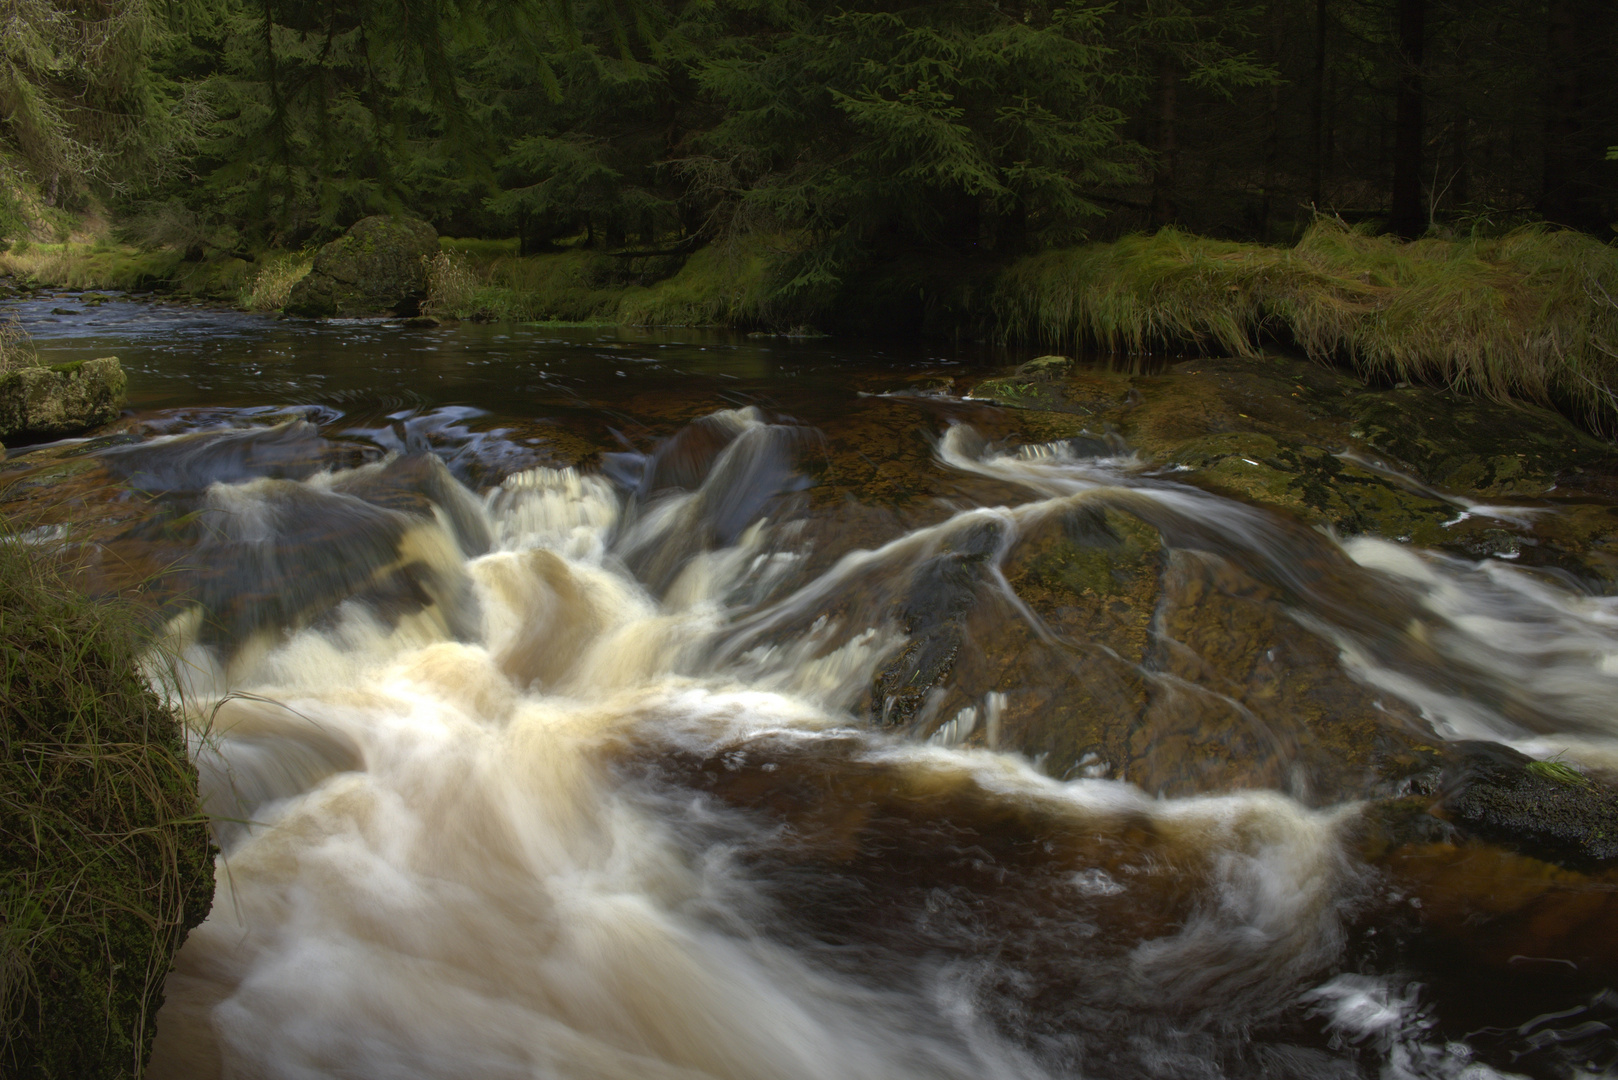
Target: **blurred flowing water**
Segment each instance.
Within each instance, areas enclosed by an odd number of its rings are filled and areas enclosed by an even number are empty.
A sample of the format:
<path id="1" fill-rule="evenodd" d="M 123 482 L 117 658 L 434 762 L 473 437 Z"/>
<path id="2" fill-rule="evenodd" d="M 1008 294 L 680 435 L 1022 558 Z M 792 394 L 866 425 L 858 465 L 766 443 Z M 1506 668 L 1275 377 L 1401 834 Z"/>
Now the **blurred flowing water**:
<path id="1" fill-rule="evenodd" d="M 1262 714 L 1235 698 L 1210 655 L 1191 665 L 1160 600 L 1140 655 L 1057 617 L 1019 587 L 1030 550 L 1140 522 L 1186 607 L 1227 573 L 1286 630 L 1268 654 L 1284 684 L 1291 650 L 1313 648 L 1392 733 L 1416 742 L 1485 738 L 1600 768 L 1618 768 L 1618 602 L 1553 577 L 1365 538 L 1344 543 L 1150 468 L 1114 438 L 1039 440 L 1017 415 L 959 396 L 966 375 L 994 357 L 678 331 L 306 323 L 119 301 L 52 318 L 58 298 L 20 305 L 46 360 L 118 354 L 130 376 L 132 415 L 116 435 L 22 450 L 3 464 L 8 500 L 41 520 L 39 539 L 78 538 L 110 588 L 142 580 L 167 621 L 152 677 L 183 704 L 222 853 L 215 906 L 170 975 L 151 1074 L 158 1077 L 870 1077 L 1462 1077 L 1608 1075 L 1618 1062 L 1609 972 L 1550 956 L 1486 965 L 1424 919 L 1417 888 L 1366 851 L 1367 801 L 1402 793 L 1341 780 L 1301 716 Z M 1081 690 L 1085 725 L 1134 725 L 1132 699 L 1191 727 L 1213 717 L 1253 750 L 1245 780 L 1145 751 L 1132 761 L 1056 732 Z M 1434 888 L 1497 889 L 1500 881 L 1461 873 Z"/>

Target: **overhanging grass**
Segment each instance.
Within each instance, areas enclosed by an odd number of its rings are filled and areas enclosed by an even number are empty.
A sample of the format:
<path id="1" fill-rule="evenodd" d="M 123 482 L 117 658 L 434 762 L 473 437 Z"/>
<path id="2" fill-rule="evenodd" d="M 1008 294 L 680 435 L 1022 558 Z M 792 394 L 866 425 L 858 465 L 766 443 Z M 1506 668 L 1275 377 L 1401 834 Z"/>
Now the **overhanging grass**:
<path id="1" fill-rule="evenodd" d="M 9 531 L 0 531 L 0 1075 L 23 1078 L 139 1076 L 149 1053 L 168 965 L 186 932 L 206 915 L 213 891 L 211 850 L 180 721 L 145 685 L 137 668 L 142 639 L 136 617 L 128 606 L 89 600 L 49 556 Z"/>
<path id="2" fill-rule="evenodd" d="M 1499 400 L 1523 398 L 1566 408 L 1600 431 L 1618 431 L 1618 250 L 1578 233 L 1534 228 L 1491 239 L 1404 242 L 1368 236 L 1323 219 L 1292 250 L 1212 240 L 1170 230 L 1106 244 L 1051 251 L 1023 258 L 999 275 L 989 300 L 990 315 L 1002 337 L 1061 349 L 1093 344 L 1107 350 L 1135 352 L 1188 347 L 1254 356 L 1266 334 L 1293 341 L 1312 358 L 1350 363 L 1366 375 L 1439 383 Z"/>

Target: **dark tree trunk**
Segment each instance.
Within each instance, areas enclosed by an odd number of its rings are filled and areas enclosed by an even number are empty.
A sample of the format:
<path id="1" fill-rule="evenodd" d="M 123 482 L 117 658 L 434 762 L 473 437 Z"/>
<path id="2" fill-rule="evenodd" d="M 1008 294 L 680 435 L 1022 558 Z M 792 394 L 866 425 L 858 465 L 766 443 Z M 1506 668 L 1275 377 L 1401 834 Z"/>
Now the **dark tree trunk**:
<path id="1" fill-rule="evenodd" d="M 1449 189 L 1452 206 L 1461 207 L 1470 202 L 1471 188 L 1470 134 L 1471 121 L 1464 112 L 1455 119 L 1454 127 L 1453 148 L 1453 177 Z"/>
<path id="2" fill-rule="evenodd" d="M 1281 139 L 1281 87 L 1278 81 L 1270 86 L 1268 108 L 1268 131 L 1266 143 L 1264 181 L 1258 233 L 1261 240 L 1269 240 L 1275 198 Z M 1271 0 L 1268 9 L 1271 31 L 1271 62 L 1280 67 L 1284 25 L 1281 13 L 1281 5 L 1275 0 Z"/>
<path id="3" fill-rule="evenodd" d="M 1618 140 L 1618 134 L 1602 123 L 1602 100 L 1610 95 L 1614 62 L 1608 51 L 1613 35 L 1614 11 L 1610 0 L 1550 0 L 1547 6 L 1546 78 L 1544 120 L 1544 169 L 1540 209 L 1547 220 L 1576 228 L 1603 231 L 1611 208 L 1603 205 L 1600 175 L 1606 146 Z"/>
<path id="4" fill-rule="evenodd" d="M 1159 158 L 1154 177 L 1152 200 L 1152 223 L 1159 227 L 1171 224 L 1176 216 L 1173 194 L 1178 153 L 1176 127 L 1178 71 L 1172 59 L 1164 58 L 1159 64 Z"/>
<path id="5" fill-rule="evenodd" d="M 1423 95 L 1422 72 L 1425 31 L 1425 0 L 1398 0 L 1397 10 L 1400 77 L 1397 90 L 1390 231 L 1407 239 L 1418 237 L 1425 231 L 1427 222 L 1422 203 Z"/>
<path id="6" fill-rule="evenodd" d="M 1323 200 L 1323 185 L 1325 169 L 1326 142 L 1324 128 L 1324 114 L 1327 55 L 1327 0 L 1316 0 L 1315 9 L 1314 44 L 1310 102 L 1310 161 L 1311 165 L 1310 194 L 1311 203 L 1318 209 Z"/>

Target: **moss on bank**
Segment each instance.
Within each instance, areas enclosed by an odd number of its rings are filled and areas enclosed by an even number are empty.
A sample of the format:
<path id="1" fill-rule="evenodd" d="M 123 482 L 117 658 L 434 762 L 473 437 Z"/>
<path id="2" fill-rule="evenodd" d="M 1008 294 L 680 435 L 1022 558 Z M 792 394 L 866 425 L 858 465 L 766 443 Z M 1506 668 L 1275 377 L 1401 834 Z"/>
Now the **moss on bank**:
<path id="1" fill-rule="evenodd" d="M 139 1077 L 149 1054 L 166 972 L 185 934 L 206 916 L 213 892 L 212 846 L 198 803 L 195 772 L 188 760 L 181 721 L 147 688 L 137 668 L 142 636 L 128 607 L 90 600 L 26 538 L 0 532 L 0 1001 L 0 1074 L 18 1078 Z"/>
<path id="2" fill-rule="evenodd" d="M 462 318 L 674 326 L 757 327 L 771 322 L 775 269 L 788 247 L 781 237 L 759 235 L 734 245 L 712 245 L 687 253 L 611 254 L 582 248 L 521 257 L 492 243 L 443 238 L 440 245 L 469 281 L 457 281 L 452 294 L 430 297 L 427 306 L 436 314 Z"/>
<path id="3" fill-rule="evenodd" d="M 165 248 L 149 249 L 103 242 L 99 243 L 32 244 L 0 254 L 0 273 L 26 286 L 42 286 L 66 289 L 163 290 L 199 298 L 233 301 L 259 272 L 253 263 L 233 255 L 220 254 L 198 261 L 187 261 L 179 250 Z"/>

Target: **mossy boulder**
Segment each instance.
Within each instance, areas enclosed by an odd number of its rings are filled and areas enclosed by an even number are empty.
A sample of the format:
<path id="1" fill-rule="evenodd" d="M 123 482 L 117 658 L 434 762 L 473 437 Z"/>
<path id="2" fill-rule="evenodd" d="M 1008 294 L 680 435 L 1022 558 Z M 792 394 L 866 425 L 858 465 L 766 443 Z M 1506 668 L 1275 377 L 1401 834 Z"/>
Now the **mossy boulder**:
<path id="1" fill-rule="evenodd" d="M 436 231 L 424 221 L 378 215 L 359 220 L 342 236 L 321 248 L 309 273 L 294 286 L 283 309 L 288 314 L 309 317 L 359 317 L 381 315 L 415 316 L 427 294 L 427 276 L 423 259 L 439 252 Z"/>
<path id="2" fill-rule="evenodd" d="M 0 374 L 0 439 L 61 437 L 75 435 L 117 419 L 124 402 L 127 382 L 117 357 L 106 357 L 71 364 L 19 367 Z"/>
<path id="3" fill-rule="evenodd" d="M 142 636 L 128 608 L 82 596 L 29 545 L 0 540 L 0 806 L 0 988 L 0 1075 L 23 1080 L 138 1077 L 149 1055 L 166 974 L 183 939 L 208 913 L 213 893 L 213 852 L 180 719 L 147 686 L 138 669 Z"/>

